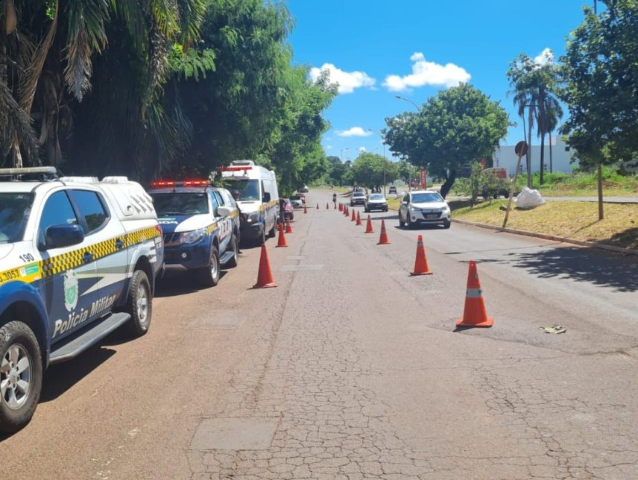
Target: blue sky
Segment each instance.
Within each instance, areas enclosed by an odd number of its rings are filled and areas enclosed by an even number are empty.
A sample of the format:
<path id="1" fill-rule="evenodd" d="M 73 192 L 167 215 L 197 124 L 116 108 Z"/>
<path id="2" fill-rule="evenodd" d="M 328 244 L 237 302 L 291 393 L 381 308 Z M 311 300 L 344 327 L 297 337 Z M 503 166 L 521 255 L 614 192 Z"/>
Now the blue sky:
<path id="1" fill-rule="evenodd" d="M 509 87 L 506 75 L 509 63 L 521 52 L 534 58 L 549 47 L 557 58 L 564 53 L 567 35 L 583 21 L 582 7 L 593 3 L 585 0 L 451 0 L 445 1 L 417 0 L 289 0 L 289 8 L 296 21 L 296 27 L 290 41 L 294 51 L 296 63 L 319 69 L 328 63 L 340 71 L 332 74 L 341 78 L 341 92 L 325 115 L 333 127 L 324 137 L 323 144 L 327 154 L 355 159 L 360 148 L 377 153 L 384 153 L 378 131 L 385 127 L 384 119 L 416 108 L 409 103 L 395 99 L 396 94 L 421 104 L 441 89 L 465 79 L 502 104 L 519 125 L 511 128 L 504 143 L 512 145 L 523 138 L 522 125 L 507 94 Z M 378 132 L 365 136 L 340 136 L 345 132 L 369 134 L 368 128 Z M 417 68 L 417 74 L 412 76 L 413 68 Z"/>

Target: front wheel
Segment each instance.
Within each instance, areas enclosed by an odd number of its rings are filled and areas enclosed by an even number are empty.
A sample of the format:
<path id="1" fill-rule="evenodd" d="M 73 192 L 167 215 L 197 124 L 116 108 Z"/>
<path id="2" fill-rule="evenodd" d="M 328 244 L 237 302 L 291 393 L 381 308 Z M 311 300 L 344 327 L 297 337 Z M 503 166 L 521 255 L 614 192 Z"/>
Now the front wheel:
<path id="1" fill-rule="evenodd" d="M 1 394 L 0 403 L 0 431 L 7 433 L 17 432 L 28 424 L 34 413 L 41 393 L 43 367 L 40 348 L 34 333 L 27 325 L 19 321 L 13 321 L 4 325 L 0 330 L 0 390 Z"/>
<path id="2" fill-rule="evenodd" d="M 203 268 L 198 270 L 197 273 L 198 280 L 201 285 L 206 288 L 214 287 L 218 284 L 220 277 L 220 269 L 219 254 L 216 246 L 211 246 L 211 250 L 209 266 Z"/>
<path id="3" fill-rule="evenodd" d="M 451 221 L 449 220 L 445 220 L 444 219 L 443 224 L 444 229 L 449 229 L 451 225 Z"/>
<path id="4" fill-rule="evenodd" d="M 413 228 L 413 224 L 410 217 L 409 212 L 406 216 L 406 222 L 408 230 Z"/>
<path id="5" fill-rule="evenodd" d="M 402 229 L 403 228 L 405 227 L 405 223 L 402 218 L 400 211 L 399 213 L 399 225 Z"/>
<path id="6" fill-rule="evenodd" d="M 152 310 L 152 294 L 150 282 L 145 272 L 141 270 L 136 270 L 133 275 L 130 281 L 127 303 L 125 310 L 131 317 L 129 324 L 129 332 L 137 338 L 146 334 L 150 326 Z"/>
<path id="7" fill-rule="evenodd" d="M 239 243 L 235 234 L 233 234 L 231 238 L 231 242 L 230 245 L 233 253 L 233 257 L 226 263 L 226 267 L 229 268 L 233 268 L 237 267 L 238 263 L 239 247 Z"/>

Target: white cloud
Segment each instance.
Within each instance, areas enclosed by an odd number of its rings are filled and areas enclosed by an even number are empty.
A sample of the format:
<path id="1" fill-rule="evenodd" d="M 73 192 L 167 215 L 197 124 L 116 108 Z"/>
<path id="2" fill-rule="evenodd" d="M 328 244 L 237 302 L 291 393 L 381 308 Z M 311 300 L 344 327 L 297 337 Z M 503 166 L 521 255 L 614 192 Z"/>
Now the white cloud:
<path id="1" fill-rule="evenodd" d="M 373 132 L 367 131 L 360 127 L 353 127 L 348 130 L 342 131 L 337 131 L 336 134 L 341 137 L 366 137 L 372 135 Z"/>
<path id="2" fill-rule="evenodd" d="M 390 91 L 404 91 L 413 87 L 432 86 L 441 86 L 450 87 L 470 81 L 471 76 L 466 70 L 454 64 L 450 63 L 442 65 L 427 61 L 422 53 L 418 52 L 412 55 L 409 59 L 413 62 L 412 69 L 412 74 L 404 76 L 394 75 L 387 76 L 383 85 Z"/>
<path id="3" fill-rule="evenodd" d="M 359 147 L 359 152 L 366 152 L 367 150 L 364 146 L 360 146 L 362 147 Z"/>
<path id="4" fill-rule="evenodd" d="M 534 61 L 536 65 L 542 66 L 553 63 L 554 61 L 554 55 L 551 49 L 549 48 L 545 48 L 539 55 L 534 58 Z"/>
<path id="5" fill-rule="evenodd" d="M 332 145 L 328 145 L 324 148 L 326 148 L 326 150 L 332 150 L 333 148 L 333 146 Z"/>
<path id="6" fill-rule="evenodd" d="M 376 81 L 364 72 L 355 71 L 351 72 L 346 72 L 338 68 L 332 64 L 326 63 L 320 68 L 315 67 L 311 69 L 309 74 L 312 81 L 316 82 L 322 71 L 327 70 L 329 73 L 330 83 L 334 84 L 338 84 L 338 92 L 341 94 L 353 93 L 356 88 L 367 87 L 373 87 Z"/>

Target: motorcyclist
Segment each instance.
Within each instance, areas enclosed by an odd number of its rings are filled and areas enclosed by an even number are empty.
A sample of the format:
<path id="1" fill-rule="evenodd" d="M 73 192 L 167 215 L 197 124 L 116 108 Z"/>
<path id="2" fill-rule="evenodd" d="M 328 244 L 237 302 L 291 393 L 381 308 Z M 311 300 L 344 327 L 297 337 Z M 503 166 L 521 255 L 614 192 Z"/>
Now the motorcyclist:
<path id="1" fill-rule="evenodd" d="M 333 193 L 333 203 L 336 204 L 337 202 L 337 194 L 335 193 Z"/>

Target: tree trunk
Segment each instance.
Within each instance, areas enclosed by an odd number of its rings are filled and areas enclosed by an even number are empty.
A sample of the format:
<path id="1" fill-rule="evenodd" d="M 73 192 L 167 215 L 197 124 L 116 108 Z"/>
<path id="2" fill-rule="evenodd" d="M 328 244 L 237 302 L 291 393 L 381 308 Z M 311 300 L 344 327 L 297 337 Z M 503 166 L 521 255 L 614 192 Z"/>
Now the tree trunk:
<path id="1" fill-rule="evenodd" d="M 541 136 L 540 155 L 540 170 L 539 181 L 540 185 L 542 185 L 544 181 L 544 150 L 545 134 L 542 130 L 541 132 Z"/>
<path id="2" fill-rule="evenodd" d="M 440 193 L 444 200 L 451 189 L 455 181 L 456 177 L 457 174 L 455 169 L 451 169 L 449 176 L 446 177 L 446 182 L 442 185 Z"/>
<path id="3" fill-rule="evenodd" d="M 553 165 L 552 146 L 552 133 L 550 130 L 549 135 L 549 172 L 552 173 L 553 173 Z"/>
<path id="4" fill-rule="evenodd" d="M 532 137 L 533 115 L 532 109 L 533 108 L 529 107 L 528 112 L 529 112 L 528 133 L 528 150 L 526 159 L 527 167 L 527 185 L 529 189 L 533 188 L 532 175 Z"/>

